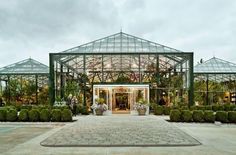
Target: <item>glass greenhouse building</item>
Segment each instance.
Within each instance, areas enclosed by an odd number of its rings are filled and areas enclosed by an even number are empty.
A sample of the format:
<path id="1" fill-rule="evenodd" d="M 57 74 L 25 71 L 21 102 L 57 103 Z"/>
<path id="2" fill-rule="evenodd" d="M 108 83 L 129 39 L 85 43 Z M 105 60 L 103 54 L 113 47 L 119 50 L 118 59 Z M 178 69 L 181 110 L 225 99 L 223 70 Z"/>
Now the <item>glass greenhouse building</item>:
<path id="1" fill-rule="evenodd" d="M 79 97 L 79 101 L 85 105 L 90 106 L 94 103 L 96 98 L 103 98 L 108 106 L 109 112 L 113 113 L 123 111 L 130 113 L 133 111 L 133 105 L 138 99 L 142 98 L 152 103 L 157 103 L 161 97 L 165 99 L 167 105 L 179 103 L 185 103 L 189 105 L 193 105 L 193 97 L 194 93 L 193 88 L 193 52 L 185 52 L 134 36 L 121 32 L 82 45 L 77 47 L 72 48 L 59 53 L 50 53 L 50 97 L 51 103 L 60 100 L 66 100 L 69 94 Z"/>
<path id="2" fill-rule="evenodd" d="M 200 104 L 204 104 L 223 103 L 227 103 L 231 102 L 236 103 L 236 64 L 227 61 L 214 57 L 204 62 L 197 64 L 194 68 L 194 74 L 195 80 L 194 85 L 195 95 L 195 102 L 197 102 Z"/>
<path id="3" fill-rule="evenodd" d="M 30 104 L 47 104 L 49 101 L 48 89 L 49 71 L 49 67 L 31 58 L 29 58 L 13 64 L 0 68 L 0 92 L 2 97 L 9 103 Z"/>

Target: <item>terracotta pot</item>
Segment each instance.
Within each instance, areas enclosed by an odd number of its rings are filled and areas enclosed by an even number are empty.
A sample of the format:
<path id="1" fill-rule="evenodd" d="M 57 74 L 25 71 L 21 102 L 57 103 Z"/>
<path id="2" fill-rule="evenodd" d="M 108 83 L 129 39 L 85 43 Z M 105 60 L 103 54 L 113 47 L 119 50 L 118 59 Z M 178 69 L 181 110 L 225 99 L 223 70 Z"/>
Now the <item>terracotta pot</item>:
<path id="1" fill-rule="evenodd" d="M 95 110 L 96 114 L 96 115 L 100 116 L 103 115 L 103 111 L 101 109 L 97 109 Z"/>
<path id="2" fill-rule="evenodd" d="M 147 109 L 139 109 L 138 112 L 139 115 L 145 115 Z"/>

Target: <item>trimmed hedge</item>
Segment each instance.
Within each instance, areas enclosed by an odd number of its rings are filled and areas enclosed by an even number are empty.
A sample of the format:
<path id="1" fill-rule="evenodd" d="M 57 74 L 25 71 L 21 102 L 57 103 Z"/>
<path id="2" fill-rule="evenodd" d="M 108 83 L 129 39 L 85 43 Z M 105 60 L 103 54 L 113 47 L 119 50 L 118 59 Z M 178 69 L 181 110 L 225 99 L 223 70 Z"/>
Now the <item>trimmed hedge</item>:
<path id="1" fill-rule="evenodd" d="M 154 110 L 154 114 L 157 115 L 162 115 L 163 113 L 163 107 L 159 105 L 155 107 Z"/>
<path id="2" fill-rule="evenodd" d="M 224 111 L 217 111 L 216 114 L 216 121 L 219 121 L 223 123 L 227 123 L 228 121 L 228 113 Z"/>
<path id="3" fill-rule="evenodd" d="M 183 106 L 179 109 L 182 110 L 189 110 L 188 106 Z"/>
<path id="4" fill-rule="evenodd" d="M 228 114 L 228 121 L 231 123 L 236 123 L 236 111 L 229 111 Z"/>
<path id="5" fill-rule="evenodd" d="M 171 110 L 170 113 L 170 121 L 174 122 L 178 122 L 181 121 L 181 114 L 180 110 L 174 109 L 176 110 Z"/>
<path id="6" fill-rule="evenodd" d="M 5 109 L 0 109 L 0 121 L 6 121 L 7 110 Z"/>
<path id="7" fill-rule="evenodd" d="M 206 110 L 204 113 L 204 118 L 205 122 L 207 122 L 214 123 L 215 121 L 215 116 L 213 111 L 211 110 Z"/>
<path id="8" fill-rule="evenodd" d="M 62 110 L 61 115 L 61 121 L 66 122 L 71 122 L 72 120 L 72 114 L 71 110 L 67 109 L 63 109 L 65 110 Z"/>
<path id="9" fill-rule="evenodd" d="M 19 114 L 18 119 L 20 121 L 28 121 L 29 119 L 28 114 L 28 110 L 26 109 L 22 109 Z"/>
<path id="10" fill-rule="evenodd" d="M 170 115 L 171 107 L 167 106 L 163 106 L 163 111 L 164 115 Z"/>
<path id="11" fill-rule="evenodd" d="M 40 121 L 45 122 L 49 122 L 51 120 L 50 111 L 47 109 L 42 109 L 40 112 Z"/>
<path id="12" fill-rule="evenodd" d="M 191 122 L 192 120 L 192 112 L 189 110 L 183 110 L 182 113 L 181 117 L 182 121 L 187 122 Z"/>
<path id="13" fill-rule="evenodd" d="M 204 120 L 204 114 L 202 110 L 195 110 L 194 109 L 193 114 L 192 116 L 194 121 L 197 122 L 203 122 Z"/>
<path id="14" fill-rule="evenodd" d="M 29 121 L 34 122 L 36 122 L 40 120 L 40 115 L 38 110 L 37 109 L 33 109 L 31 110 L 30 110 L 28 114 L 29 114 Z"/>
<path id="15" fill-rule="evenodd" d="M 17 110 L 15 109 L 11 109 L 7 111 L 6 117 L 6 121 L 11 121 L 12 122 L 17 120 Z"/>
<path id="16" fill-rule="evenodd" d="M 51 113 L 51 121 L 56 122 L 60 122 L 61 120 L 61 110 L 57 109 L 53 109 Z"/>
<path id="17" fill-rule="evenodd" d="M 205 110 L 212 110 L 212 106 L 210 105 L 206 105 L 205 108 Z"/>

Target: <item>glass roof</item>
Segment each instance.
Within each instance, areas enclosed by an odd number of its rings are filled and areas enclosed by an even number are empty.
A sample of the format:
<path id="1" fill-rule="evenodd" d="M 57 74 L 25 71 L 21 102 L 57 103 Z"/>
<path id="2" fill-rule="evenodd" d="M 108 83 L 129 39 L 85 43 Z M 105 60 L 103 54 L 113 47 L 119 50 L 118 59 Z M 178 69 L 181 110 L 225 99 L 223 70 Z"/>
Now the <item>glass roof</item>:
<path id="1" fill-rule="evenodd" d="M 197 74 L 205 74 L 203 73 L 208 74 L 236 74 L 236 64 L 230 62 L 214 57 L 202 63 L 198 64 L 194 67 L 194 73 Z"/>
<path id="2" fill-rule="evenodd" d="M 62 52 L 65 53 L 163 53 L 180 52 L 184 52 L 179 50 L 169 47 L 153 42 L 130 35 L 123 32 L 119 32 L 119 33 L 114 34 L 101 39 L 96 40 L 67 50 Z"/>
<path id="3" fill-rule="evenodd" d="M 49 68 L 48 66 L 41 63 L 31 58 L 25 60 L 9 65 L 2 68 L 0 68 L 0 75 L 6 75 L 28 74 L 49 74 Z"/>

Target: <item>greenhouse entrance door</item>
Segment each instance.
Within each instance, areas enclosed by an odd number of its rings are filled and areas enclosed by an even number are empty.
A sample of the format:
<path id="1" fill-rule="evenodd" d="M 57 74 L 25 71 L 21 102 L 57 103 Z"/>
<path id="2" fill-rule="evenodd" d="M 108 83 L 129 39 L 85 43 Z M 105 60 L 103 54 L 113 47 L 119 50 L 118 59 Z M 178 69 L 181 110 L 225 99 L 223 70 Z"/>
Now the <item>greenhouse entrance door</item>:
<path id="1" fill-rule="evenodd" d="M 99 98 L 103 98 L 108 107 L 108 109 L 106 112 L 107 115 L 112 114 L 135 114 L 136 112 L 134 108 L 134 105 L 138 100 L 143 99 L 149 102 L 149 85 L 134 85 L 136 84 L 124 85 L 120 84 L 120 85 L 94 84 L 96 85 L 93 85 L 93 103 L 96 103 L 96 99 Z M 147 114 L 149 111 L 148 109 Z"/>

